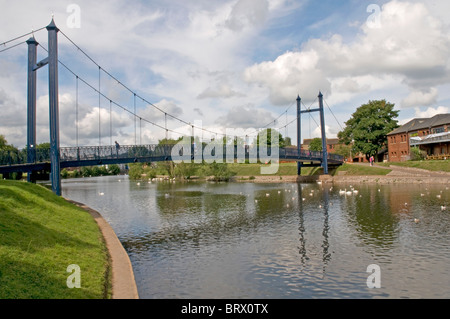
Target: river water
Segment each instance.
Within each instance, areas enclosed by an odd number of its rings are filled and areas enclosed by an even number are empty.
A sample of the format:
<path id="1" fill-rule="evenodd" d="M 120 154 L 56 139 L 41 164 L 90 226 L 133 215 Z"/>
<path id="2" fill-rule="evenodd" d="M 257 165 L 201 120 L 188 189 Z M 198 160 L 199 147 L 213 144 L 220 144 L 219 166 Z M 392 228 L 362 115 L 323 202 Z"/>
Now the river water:
<path id="1" fill-rule="evenodd" d="M 344 298 L 450 298 L 450 189 L 444 185 L 353 185 L 356 192 L 347 193 L 352 185 L 288 184 L 220 183 L 198 182 L 176 182 L 160 181 L 151 183 L 131 181 L 125 176 L 63 180 L 63 196 L 84 203 L 100 212 L 113 228 L 129 255 L 134 270 L 140 298 L 230 298 L 235 299 Z"/>

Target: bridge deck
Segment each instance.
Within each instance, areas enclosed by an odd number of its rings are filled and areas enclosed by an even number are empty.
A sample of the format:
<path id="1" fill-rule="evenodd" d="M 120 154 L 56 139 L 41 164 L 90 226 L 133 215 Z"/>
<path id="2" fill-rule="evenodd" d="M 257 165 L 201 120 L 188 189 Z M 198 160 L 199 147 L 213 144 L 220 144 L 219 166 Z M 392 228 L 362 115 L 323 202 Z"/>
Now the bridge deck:
<path id="1" fill-rule="evenodd" d="M 61 168 L 117 164 L 123 164 L 137 162 L 146 162 L 173 161 L 172 154 L 173 145 L 141 145 L 137 146 L 122 146 L 118 149 L 114 146 L 102 146 L 72 147 L 60 148 L 60 154 Z M 41 149 L 33 150 L 32 158 L 35 160 L 31 163 L 27 163 L 28 159 L 27 149 L 16 151 L 4 151 L 0 152 L 0 173 L 23 172 L 50 170 L 50 149 Z M 299 154 L 296 149 L 288 148 L 280 148 L 278 160 L 283 161 L 293 161 L 305 163 L 305 166 L 320 166 L 323 159 L 323 152 L 303 151 Z M 232 158 L 236 160 L 248 160 L 251 162 L 256 162 L 262 158 L 269 158 L 267 155 L 262 157 L 257 148 L 246 147 L 239 150 L 235 145 Z M 222 155 L 208 154 L 197 149 L 187 156 L 191 156 L 191 160 L 195 159 L 225 161 L 227 160 L 227 151 L 224 147 Z M 328 164 L 331 166 L 341 165 L 343 162 L 343 157 L 333 154 L 328 154 Z"/>

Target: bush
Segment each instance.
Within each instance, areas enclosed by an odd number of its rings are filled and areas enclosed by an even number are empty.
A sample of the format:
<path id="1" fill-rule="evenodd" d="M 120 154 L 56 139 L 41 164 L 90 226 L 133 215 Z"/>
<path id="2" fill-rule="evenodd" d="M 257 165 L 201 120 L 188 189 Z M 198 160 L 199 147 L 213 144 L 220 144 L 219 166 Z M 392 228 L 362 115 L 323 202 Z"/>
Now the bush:
<path id="1" fill-rule="evenodd" d="M 130 164 L 129 171 L 129 175 L 130 179 L 134 180 L 138 180 L 142 178 L 142 174 L 144 173 L 144 170 L 141 164 Z"/>
<path id="2" fill-rule="evenodd" d="M 61 172 L 61 177 L 64 178 L 64 179 L 69 177 L 69 172 L 65 167 Z"/>
<path id="3" fill-rule="evenodd" d="M 77 169 L 72 172 L 72 176 L 73 178 L 77 178 L 82 176 L 81 170 L 79 169 Z"/>
<path id="4" fill-rule="evenodd" d="M 81 170 L 81 176 L 85 177 L 89 177 L 92 176 L 92 171 L 90 167 L 82 167 Z"/>
<path id="5" fill-rule="evenodd" d="M 192 176 L 196 175 L 196 173 L 198 165 L 193 163 L 186 163 L 182 162 L 182 163 L 177 164 L 174 170 L 174 176 L 179 177 L 186 178 L 188 179 Z"/>
<path id="6" fill-rule="evenodd" d="M 417 147 L 412 147 L 411 150 L 410 155 L 411 153 L 411 160 L 413 161 L 417 161 L 424 160 L 426 157 L 427 156 L 426 152 L 421 150 Z"/>
<path id="7" fill-rule="evenodd" d="M 213 180 L 218 181 L 229 181 L 232 176 L 237 175 L 232 171 L 231 171 L 226 163 L 220 164 L 215 162 L 211 164 L 206 164 L 205 171 L 207 174 L 205 175 L 213 176 Z"/>
<path id="8" fill-rule="evenodd" d="M 120 167 L 116 164 L 111 164 L 113 165 L 109 165 L 108 170 L 109 170 L 109 174 L 113 175 L 117 175 L 120 174 Z"/>

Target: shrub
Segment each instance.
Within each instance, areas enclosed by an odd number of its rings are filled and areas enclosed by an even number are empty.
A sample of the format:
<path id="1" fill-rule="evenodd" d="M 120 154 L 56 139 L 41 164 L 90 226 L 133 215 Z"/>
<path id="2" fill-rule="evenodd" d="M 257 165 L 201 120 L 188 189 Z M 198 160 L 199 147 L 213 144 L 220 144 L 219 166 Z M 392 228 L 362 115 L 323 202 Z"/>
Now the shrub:
<path id="1" fill-rule="evenodd" d="M 120 174 L 120 167 L 116 164 L 111 164 L 113 165 L 109 165 L 108 170 L 109 170 L 109 174 L 113 175 L 117 175 Z"/>
<path id="2" fill-rule="evenodd" d="M 134 180 L 138 180 L 142 178 L 142 175 L 144 172 L 143 168 L 141 164 L 131 164 L 129 168 L 129 175 L 130 179 Z"/>
<path id="3" fill-rule="evenodd" d="M 410 155 L 411 153 L 411 160 L 413 161 L 417 161 L 424 160 L 426 157 L 427 156 L 426 152 L 421 150 L 417 147 L 412 147 L 411 150 Z"/>
<path id="4" fill-rule="evenodd" d="M 64 178 L 68 178 L 69 176 L 69 172 L 65 167 L 61 172 L 61 177 Z"/>

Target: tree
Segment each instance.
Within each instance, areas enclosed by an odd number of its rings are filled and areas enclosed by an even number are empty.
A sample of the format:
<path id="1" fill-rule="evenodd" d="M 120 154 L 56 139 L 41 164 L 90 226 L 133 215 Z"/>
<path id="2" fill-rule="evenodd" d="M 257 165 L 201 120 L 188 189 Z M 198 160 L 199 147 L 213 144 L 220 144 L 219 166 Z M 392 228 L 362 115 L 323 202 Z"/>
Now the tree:
<path id="1" fill-rule="evenodd" d="M 389 103 L 384 100 L 379 100 L 375 101 L 370 101 L 366 104 L 361 105 L 347 122 L 343 131 L 339 132 L 338 136 L 341 142 L 347 145 L 353 144 L 352 152 L 359 153 L 363 153 L 368 158 L 377 154 L 381 149 L 387 145 L 387 134 L 398 127 L 398 121 L 394 119 L 398 117 L 399 111 L 394 110 L 394 104 Z"/>
<path id="2" fill-rule="evenodd" d="M 322 139 L 320 138 L 315 138 L 310 142 L 309 149 L 311 151 L 321 151 L 323 150 L 322 143 Z"/>
<path id="3" fill-rule="evenodd" d="M 0 150 L 4 148 L 6 148 L 4 147 L 8 144 L 6 138 L 5 139 L 4 135 L 0 135 Z"/>
<path id="4" fill-rule="evenodd" d="M 278 145 L 273 145 L 282 148 L 286 146 L 286 145 L 285 141 L 281 133 L 274 129 L 265 129 L 259 133 L 256 139 L 257 140 L 257 144 L 259 147 L 260 138 L 265 132 L 266 138 L 267 147 L 271 147 L 272 141 L 272 134 L 278 134 L 279 138 L 278 139 Z"/>
<path id="5" fill-rule="evenodd" d="M 340 144 L 335 146 L 334 152 L 335 154 L 343 156 L 344 158 L 348 158 L 351 156 L 352 150 L 351 146 L 350 145 L 346 145 Z"/>

